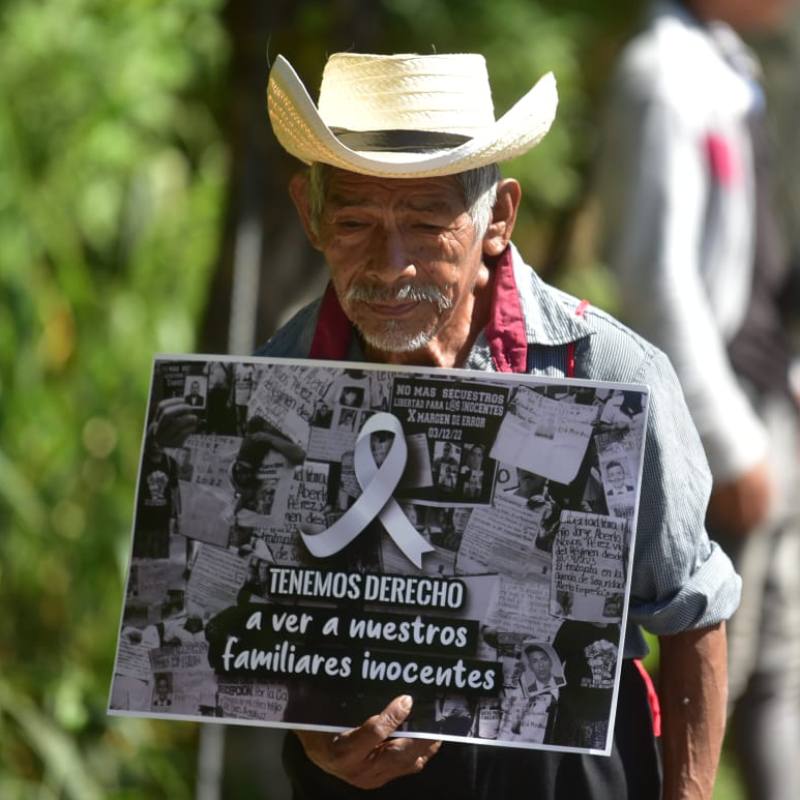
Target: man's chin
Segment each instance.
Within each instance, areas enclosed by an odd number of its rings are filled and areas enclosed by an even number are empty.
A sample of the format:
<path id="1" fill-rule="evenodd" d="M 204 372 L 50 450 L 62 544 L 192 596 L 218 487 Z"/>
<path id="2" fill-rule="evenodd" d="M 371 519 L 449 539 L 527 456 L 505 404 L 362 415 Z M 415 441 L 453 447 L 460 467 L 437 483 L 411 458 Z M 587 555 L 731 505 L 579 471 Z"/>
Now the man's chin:
<path id="1" fill-rule="evenodd" d="M 385 330 L 380 331 L 370 330 L 359 327 L 359 332 L 366 343 L 371 347 L 381 352 L 398 353 L 408 353 L 416 351 L 426 346 L 433 338 L 433 332 L 417 332 L 411 333 L 395 330 Z"/>

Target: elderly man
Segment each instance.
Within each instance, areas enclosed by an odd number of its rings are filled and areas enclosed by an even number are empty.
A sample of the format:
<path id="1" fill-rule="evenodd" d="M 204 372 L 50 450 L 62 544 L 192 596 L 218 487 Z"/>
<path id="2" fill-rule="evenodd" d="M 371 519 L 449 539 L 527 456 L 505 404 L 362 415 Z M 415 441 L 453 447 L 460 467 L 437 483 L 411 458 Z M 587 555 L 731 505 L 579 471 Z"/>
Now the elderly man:
<path id="1" fill-rule="evenodd" d="M 323 297 L 302 310 L 261 349 L 259 355 L 325 358 L 503 371 L 645 383 L 652 392 L 629 618 L 613 752 L 610 758 L 478 746 L 389 737 L 409 716 L 413 700 L 401 696 L 359 727 L 341 735 L 304 731 L 288 735 L 284 754 L 297 798 L 361 797 L 360 789 L 377 789 L 375 797 L 431 797 L 437 791 L 464 798 L 505 797 L 523 785 L 535 797 L 608 798 L 658 797 L 658 766 L 644 683 L 631 659 L 646 652 L 638 623 L 660 635 L 664 716 L 665 789 L 667 798 L 710 798 L 723 730 L 726 687 L 724 622 L 738 603 L 739 583 L 727 558 L 707 537 L 702 523 L 711 482 L 702 450 L 667 358 L 612 318 L 542 283 L 510 244 L 522 192 L 517 180 L 500 178 L 497 163 L 526 151 L 543 138 L 554 116 L 556 97 L 553 76 L 546 76 L 506 114 L 495 122 L 484 61 L 478 55 L 392 56 L 336 54 L 327 62 L 317 109 L 289 63 L 279 57 L 270 76 L 269 111 L 280 144 L 311 168 L 294 178 L 289 188 L 312 245 L 324 254 L 332 280 Z"/>

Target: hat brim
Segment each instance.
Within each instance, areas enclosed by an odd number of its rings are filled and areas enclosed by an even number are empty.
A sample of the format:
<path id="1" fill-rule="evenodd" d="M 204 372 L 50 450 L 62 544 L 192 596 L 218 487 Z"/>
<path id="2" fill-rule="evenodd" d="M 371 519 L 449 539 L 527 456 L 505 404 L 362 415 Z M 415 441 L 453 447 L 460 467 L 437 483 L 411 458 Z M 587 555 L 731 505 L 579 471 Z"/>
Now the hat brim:
<path id="1" fill-rule="evenodd" d="M 380 177 L 410 178 L 449 175 L 507 160 L 523 154 L 539 143 L 548 131 L 554 119 L 558 101 L 555 77 L 548 72 L 510 109 L 497 121 L 463 144 L 456 147 L 431 153 L 397 152 L 370 153 L 353 150 L 342 143 L 324 122 L 301 80 L 288 61 L 279 54 L 270 73 L 267 96 L 269 116 L 278 141 L 290 154 L 307 164 L 321 162 L 348 171 Z"/>

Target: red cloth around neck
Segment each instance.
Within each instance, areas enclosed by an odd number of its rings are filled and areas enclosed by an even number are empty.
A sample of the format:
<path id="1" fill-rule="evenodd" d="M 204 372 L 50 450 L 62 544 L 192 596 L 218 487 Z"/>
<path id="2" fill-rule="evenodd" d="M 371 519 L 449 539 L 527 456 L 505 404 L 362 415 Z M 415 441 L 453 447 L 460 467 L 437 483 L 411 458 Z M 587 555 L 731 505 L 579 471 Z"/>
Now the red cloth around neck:
<path id="1" fill-rule="evenodd" d="M 352 335 L 352 325 L 341 307 L 332 284 L 329 282 L 321 301 L 318 319 L 309 353 L 309 358 L 325 360 L 346 360 Z"/>
<path id="2" fill-rule="evenodd" d="M 494 263 L 494 291 L 489 320 L 485 329 L 485 334 L 496 369 L 501 372 L 512 372 L 523 373 L 527 372 L 528 345 L 524 317 L 514 275 L 511 247 L 507 247 Z"/>

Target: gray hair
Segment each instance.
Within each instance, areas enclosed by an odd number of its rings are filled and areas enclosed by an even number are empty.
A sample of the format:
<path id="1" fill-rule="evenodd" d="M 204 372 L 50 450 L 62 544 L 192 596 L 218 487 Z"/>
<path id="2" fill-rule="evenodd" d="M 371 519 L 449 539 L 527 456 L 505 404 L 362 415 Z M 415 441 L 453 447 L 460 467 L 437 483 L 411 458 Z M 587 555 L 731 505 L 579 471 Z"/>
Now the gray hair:
<path id="1" fill-rule="evenodd" d="M 455 175 L 461 185 L 464 201 L 476 231 L 476 238 L 482 239 L 491 221 L 493 209 L 497 198 L 497 185 L 501 178 L 498 164 L 490 164 L 485 166 L 466 171 Z M 329 165 L 321 163 L 313 163 L 309 169 L 310 224 L 313 232 L 318 233 L 328 185 L 332 169 Z"/>

